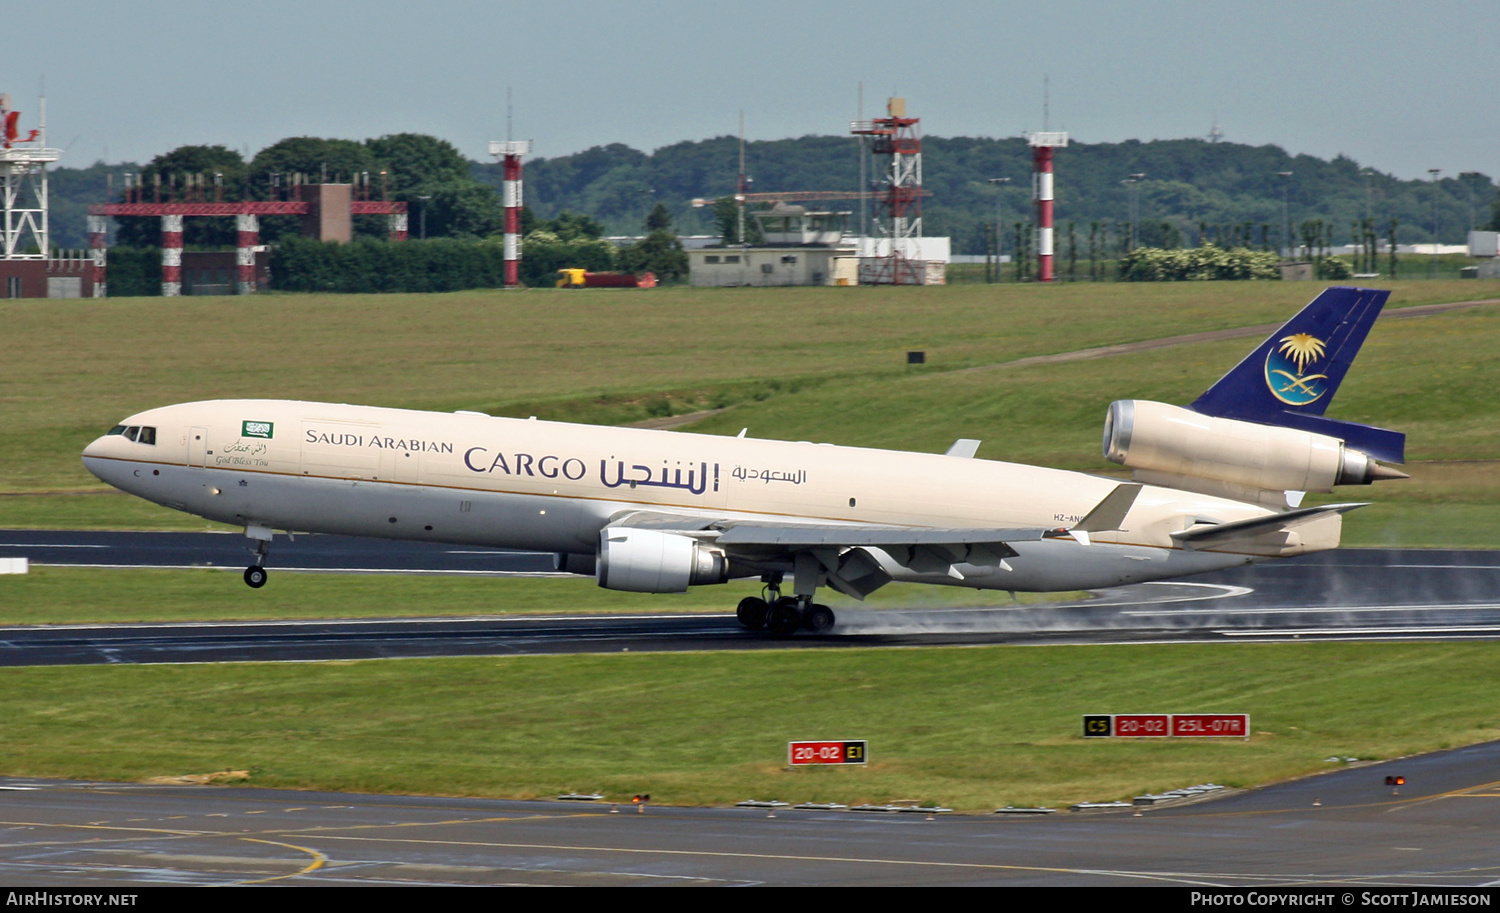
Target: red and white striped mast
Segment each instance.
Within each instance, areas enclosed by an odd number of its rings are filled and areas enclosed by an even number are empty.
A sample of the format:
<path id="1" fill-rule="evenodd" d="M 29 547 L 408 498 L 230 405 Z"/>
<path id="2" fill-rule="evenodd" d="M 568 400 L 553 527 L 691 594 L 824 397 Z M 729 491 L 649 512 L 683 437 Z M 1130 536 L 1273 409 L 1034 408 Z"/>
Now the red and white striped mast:
<path id="1" fill-rule="evenodd" d="M 183 249 L 183 216 L 179 214 L 165 214 L 160 216 L 161 228 L 160 238 L 162 270 L 161 293 L 162 297 L 173 297 L 181 295 L 181 257 Z"/>
<path id="2" fill-rule="evenodd" d="M 520 215 L 523 204 L 522 171 L 522 156 L 531 153 L 531 140 L 518 141 L 508 140 L 489 142 L 489 154 L 503 159 L 503 203 L 505 211 L 504 242 L 504 283 L 506 287 L 516 287 L 519 283 L 520 239 Z"/>
<path id="3" fill-rule="evenodd" d="M 1040 132 L 1028 134 L 1028 140 L 1033 150 L 1033 182 L 1035 202 L 1037 209 L 1037 246 L 1039 261 L 1039 282 L 1054 282 L 1054 226 L 1053 148 L 1067 147 L 1068 137 L 1066 132 Z"/>

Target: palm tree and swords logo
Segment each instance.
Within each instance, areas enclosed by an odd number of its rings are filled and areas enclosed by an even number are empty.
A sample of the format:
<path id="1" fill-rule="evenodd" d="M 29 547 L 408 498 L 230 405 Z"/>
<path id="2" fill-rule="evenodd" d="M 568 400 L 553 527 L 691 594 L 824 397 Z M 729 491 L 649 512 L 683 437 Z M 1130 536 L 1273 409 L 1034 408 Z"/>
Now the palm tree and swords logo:
<path id="1" fill-rule="evenodd" d="M 1309 365 L 1315 365 L 1325 354 L 1325 342 L 1307 333 L 1297 333 L 1282 338 L 1269 354 L 1266 363 L 1266 378 L 1269 389 L 1277 399 L 1294 406 L 1307 405 L 1322 397 L 1327 391 L 1327 374 L 1306 374 Z"/>

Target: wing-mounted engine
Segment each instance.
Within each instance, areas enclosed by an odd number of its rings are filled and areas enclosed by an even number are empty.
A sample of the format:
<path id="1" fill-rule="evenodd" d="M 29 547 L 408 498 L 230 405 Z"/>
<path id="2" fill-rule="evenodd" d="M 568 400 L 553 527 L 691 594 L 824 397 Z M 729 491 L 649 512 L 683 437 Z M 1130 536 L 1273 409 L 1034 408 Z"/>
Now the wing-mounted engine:
<path id="1" fill-rule="evenodd" d="M 1186 408 L 1151 401 L 1129 400 L 1112 402 L 1105 421 L 1103 445 L 1105 458 L 1135 470 L 1135 480 L 1210 494 L 1240 496 L 1257 492 L 1331 491 L 1335 485 L 1368 484 L 1378 480 L 1408 477 L 1347 445 L 1343 439 L 1302 430 L 1201 414 Z"/>
<path id="2" fill-rule="evenodd" d="M 611 526 L 601 530 L 596 579 L 600 587 L 631 592 L 672 593 L 684 592 L 692 585 L 727 583 L 730 574 L 729 561 L 724 551 L 692 537 L 649 529 Z"/>

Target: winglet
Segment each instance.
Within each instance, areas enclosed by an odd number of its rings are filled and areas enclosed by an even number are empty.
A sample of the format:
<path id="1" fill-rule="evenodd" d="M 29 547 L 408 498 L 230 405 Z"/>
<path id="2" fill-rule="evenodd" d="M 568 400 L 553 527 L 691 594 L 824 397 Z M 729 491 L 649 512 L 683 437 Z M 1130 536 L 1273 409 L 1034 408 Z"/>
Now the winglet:
<path id="1" fill-rule="evenodd" d="M 1125 518 L 1137 497 L 1144 486 L 1140 483 L 1120 483 L 1103 499 L 1078 523 L 1070 529 L 1087 532 L 1097 532 L 1121 529 Z"/>
<path id="2" fill-rule="evenodd" d="M 1090 511 L 1083 519 L 1073 526 L 1061 531 L 1083 545 L 1091 545 L 1090 533 L 1110 531 L 1121 529 L 1124 521 L 1136 498 L 1144 486 L 1140 483 L 1120 483 Z"/>

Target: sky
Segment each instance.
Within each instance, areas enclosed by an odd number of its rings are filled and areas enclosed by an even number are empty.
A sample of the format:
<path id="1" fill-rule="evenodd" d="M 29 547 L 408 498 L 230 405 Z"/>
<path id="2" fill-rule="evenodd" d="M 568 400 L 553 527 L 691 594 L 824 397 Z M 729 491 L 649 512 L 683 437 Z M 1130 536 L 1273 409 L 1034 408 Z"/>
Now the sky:
<path id="1" fill-rule="evenodd" d="M 145 160 L 185 144 L 222 144 L 249 154 L 288 136 L 356 139 L 413 131 L 447 138 L 467 157 L 484 162 L 489 139 L 531 139 L 535 156 L 555 157 L 618 141 L 646 152 L 671 143 L 737 133 L 741 111 L 749 140 L 844 134 L 857 114 L 881 116 L 887 96 L 903 96 L 925 135 L 1004 137 L 1050 127 L 1083 142 L 1204 137 L 1217 121 L 1226 140 L 1330 158 L 1342 153 L 1369 167 L 1406 179 L 1473 171 L 1500 176 L 1500 121 L 1494 99 L 1500 84 L 1500 2 L 1463 0 L 1428 3 L 1328 0 L 1225 2 L 1049 0 L 864 0 L 843 4 L 766 0 L 513 0 L 507 3 L 454 0 L 298 0 L 118 0 L 106 2 L 0 0 L 7 42 L 0 60 L 0 92 L 10 93 L 24 130 L 35 125 L 38 94 L 46 91 L 48 144 L 66 150 L 60 166 Z"/>

